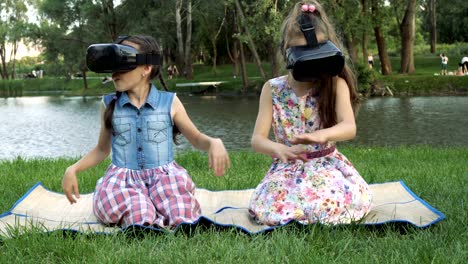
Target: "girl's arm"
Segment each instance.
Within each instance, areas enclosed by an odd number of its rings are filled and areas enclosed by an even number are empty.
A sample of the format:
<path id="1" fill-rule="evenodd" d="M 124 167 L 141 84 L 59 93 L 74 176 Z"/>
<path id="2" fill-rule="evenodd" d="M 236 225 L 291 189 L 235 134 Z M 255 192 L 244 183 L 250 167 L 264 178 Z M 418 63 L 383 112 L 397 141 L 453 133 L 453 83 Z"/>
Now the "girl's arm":
<path id="1" fill-rule="evenodd" d="M 74 194 L 76 198 L 80 198 L 77 178 L 76 177 L 77 173 L 85 170 L 98 164 L 108 157 L 111 147 L 111 135 L 109 131 L 105 128 L 104 121 L 104 117 L 105 107 L 103 102 L 101 105 L 101 126 L 99 138 L 98 143 L 95 148 L 78 161 L 72 165 L 67 168 L 63 177 L 62 182 L 62 187 L 65 194 L 70 203 L 75 203 L 76 201 L 72 194 Z"/>
<path id="2" fill-rule="evenodd" d="M 266 82 L 262 89 L 259 106 L 259 110 L 251 142 L 254 151 L 266 154 L 270 156 L 279 158 L 283 162 L 288 162 L 288 160 L 303 159 L 301 155 L 300 155 L 304 150 L 298 146 L 289 147 L 283 144 L 275 142 L 269 139 L 269 133 L 271 128 L 273 112 L 272 99 L 272 92 L 270 83 Z"/>
<path id="3" fill-rule="evenodd" d="M 171 114 L 173 121 L 180 131 L 195 148 L 208 152 L 209 158 L 209 167 L 213 169 L 216 176 L 220 176 L 224 174 L 226 169 L 230 167 L 230 162 L 228 154 L 221 139 L 207 136 L 199 131 L 190 119 L 183 105 L 176 95 L 172 105 Z"/>
<path id="4" fill-rule="evenodd" d="M 329 141 L 343 141 L 353 139 L 356 134 L 356 127 L 354 114 L 351 103 L 349 89 L 345 80 L 339 77 L 337 81 L 335 106 L 337 119 L 337 124 L 329 128 L 323 129 L 310 133 L 295 136 L 290 142 L 294 144 L 305 144 L 318 143 L 323 144 Z"/>

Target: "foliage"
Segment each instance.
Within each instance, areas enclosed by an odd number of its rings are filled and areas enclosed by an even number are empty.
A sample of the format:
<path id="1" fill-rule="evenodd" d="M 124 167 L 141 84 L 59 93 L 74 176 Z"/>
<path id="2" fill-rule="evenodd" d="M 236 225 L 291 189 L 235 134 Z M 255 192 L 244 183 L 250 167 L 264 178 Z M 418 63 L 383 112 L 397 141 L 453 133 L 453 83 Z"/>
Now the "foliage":
<path id="1" fill-rule="evenodd" d="M 437 6 L 436 10 L 437 16 L 437 22 L 438 26 L 437 30 L 438 36 L 438 42 L 443 43 L 468 42 L 468 1 L 462 0 L 453 0 L 449 1 L 437 1 Z"/>
<path id="2" fill-rule="evenodd" d="M 27 6 L 31 1 L 7 0 L 0 0 L 0 76 L 4 79 L 15 78 L 16 68 L 15 70 L 16 53 L 19 42 L 23 41 L 28 42 L 24 35 L 27 30 L 28 24 L 25 18 L 26 18 Z M 11 53 L 7 54 L 6 50 L 9 45 L 11 48 Z M 5 61 L 11 61 L 8 63 Z"/>
<path id="3" fill-rule="evenodd" d="M 261 56 L 265 58 L 270 55 L 271 49 L 268 48 L 272 45 L 276 48 L 279 46 L 280 40 L 280 29 L 284 18 L 289 13 L 291 5 L 291 1 L 265 0 L 260 1 L 242 1 L 247 22 L 249 24 L 250 32 L 259 49 Z"/>
<path id="4" fill-rule="evenodd" d="M 367 64 L 359 63 L 354 65 L 358 84 L 357 89 L 358 87 L 358 92 L 364 94 L 368 94 L 369 90 L 376 79 L 376 73 L 374 70 L 370 69 L 369 68 Z"/>
<path id="5" fill-rule="evenodd" d="M 8 3 L 8 13 L 1 13 L 0 36 L 0 43 L 10 43 L 17 38 L 33 40 L 45 48 L 44 58 L 49 75 L 68 76 L 72 73 L 85 69 L 83 53 L 90 43 L 111 42 L 116 34 L 146 34 L 154 36 L 162 46 L 165 63 L 175 61 L 177 55 L 176 50 L 175 4 L 173 0 L 152 1 L 148 0 L 50 0 L 26 1 L 0 0 L 3 11 Z M 367 46 L 369 52 L 377 54 L 376 42 L 373 38 L 373 27 L 377 25 L 381 27 L 390 56 L 400 56 L 400 35 L 397 21 L 401 20 L 405 0 L 367 0 L 367 15 L 363 15 L 362 1 L 321 0 L 342 39 L 352 37 L 358 56 L 361 56 L 362 33 L 367 32 L 369 42 Z M 207 57 L 212 57 L 214 52 L 212 40 L 218 31 L 224 16 L 225 6 L 227 11 L 227 19 L 216 40 L 217 63 L 230 63 L 227 47 L 228 42 L 232 45 L 235 36 L 245 41 L 245 33 L 241 32 L 234 36 L 234 26 L 235 8 L 233 0 L 216 1 L 212 0 L 193 0 L 192 56 L 194 61 L 201 52 Z M 282 22 L 296 1 L 282 0 L 242 0 L 241 4 L 246 16 L 246 22 L 262 61 L 272 63 L 277 55 L 280 29 Z M 467 40 L 466 35 L 467 11 L 467 1 L 455 0 L 453 2 L 437 1 L 437 14 L 439 41 L 451 43 L 460 42 L 459 51 L 451 51 L 455 54 L 466 54 L 466 50 L 463 46 Z M 416 22 L 416 47 L 422 47 L 428 37 L 426 24 L 427 14 L 423 8 L 427 0 L 420 0 Z M 29 24 L 24 20 L 12 20 L 10 15 L 33 7 L 37 8 L 40 16 L 37 24 Z M 371 17 L 371 5 L 374 1 L 379 5 L 380 12 L 376 17 Z M 245 50 L 247 60 L 252 61 L 252 55 L 248 49 Z M 426 53 L 422 50 L 415 50 L 415 55 Z M 445 51 L 444 45 L 438 45 L 441 49 Z M 182 9 L 182 20 L 186 11 Z M 211 58 L 204 62 L 211 64 Z M 18 27 L 12 27 L 15 22 Z M 21 69 L 27 69 L 22 64 Z"/>

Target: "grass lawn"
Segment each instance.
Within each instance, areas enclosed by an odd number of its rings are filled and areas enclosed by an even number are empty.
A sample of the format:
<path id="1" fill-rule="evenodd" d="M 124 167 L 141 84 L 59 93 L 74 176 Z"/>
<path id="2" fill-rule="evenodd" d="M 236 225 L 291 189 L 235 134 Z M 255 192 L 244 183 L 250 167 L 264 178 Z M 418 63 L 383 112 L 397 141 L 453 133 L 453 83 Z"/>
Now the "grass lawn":
<path id="1" fill-rule="evenodd" d="M 274 262 L 289 263 L 464 263 L 467 258 L 467 211 L 468 148 L 435 148 L 422 146 L 414 147 L 354 147 L 345 145 L 340 149 L 352 162 L 369 183 L 377 183 L 402 180 L 419 196 L 446 215 L 446 219 L 426 229 L 420 229 L 405 225 L 390 224 L 375 228 L 360 226 L 329 227 L 313 225 L 302 228 L 294 226 L 286 226 L 270 233 L 250 236 L 233 230 L 197 229 L 190 235 L 180 232 L 160 235 L 146 234 L 136 237 L 128 234 L 63 236 L 60 232 L 45 234 L 32 232 L 13 239 L 6 239 L 0 242 L 0 263 L 89 263 L 141 263 L 145 262 L 208 263 L 270 263 Z M 254 188 L 263 177 L 270 163 L 270 158 L 249 152 L 231 152 L 232 167 L 224 177 L 215 177 L 208 169 L 206 155 L 198 152 L 187 152 L 177 156 L 176 160 L 189 171 L 198 187 L 216 190 Z M 61 177 L 66 167 L 75 160 L 69 159 L 40 159 L 26 160 L 19 158 L 12 161 L 0 161 L 0 212 L 6 212 L 31 187 L 39 180 L 48 188 L 61 193 Z M 104 163 L 79 175 L 80 191 L 84 193 L 92 192 L 96 181 L 104 172 L 108 163 Z"/>

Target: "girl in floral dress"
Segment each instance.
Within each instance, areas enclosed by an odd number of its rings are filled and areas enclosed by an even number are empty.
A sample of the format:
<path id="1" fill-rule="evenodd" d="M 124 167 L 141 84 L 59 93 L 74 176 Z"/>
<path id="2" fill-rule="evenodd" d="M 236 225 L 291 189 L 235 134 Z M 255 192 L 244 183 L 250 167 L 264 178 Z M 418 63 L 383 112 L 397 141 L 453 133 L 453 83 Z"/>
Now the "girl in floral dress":
<path id="1" fill-rule="evenodd" d="M 347 64 L 337 76 L 319 76 L 315 81 L 299 82 L 290 74 L 266 81 L 261 93 L 259 111 L 252 139 L 252 146 L 255 151 L 272 156 L 274 160 L 265 177 L 256 188 L 251 198 L 249 207 L 251 215 L 258 223 L 272 226 L 284 224 L 292 220 L 307 224 L 316 223 L 333 224 L 348 223 L 360 220 L 370 211 L 372 195 L 368 185 L 345 156 L 336 149 L 335 142 L 353 139 L 356 133 L 355 114 L 359 102 L 356 90 L 355 77 Z M 312 18 L 319 43 L 329 40 L 339 47 L 339 43 L 322 7 L 315 1 L 308 1 L 306 5 L 314 7 L 304 11 L 304 3 L 298 3 L 283 24 L 282 45 L 283 57 L 288 47 L 303 45 L 307 43 L 298 23 L 298 17 L 307 11 Z M 276 143 L 268 138 L 272 125 Z"/>

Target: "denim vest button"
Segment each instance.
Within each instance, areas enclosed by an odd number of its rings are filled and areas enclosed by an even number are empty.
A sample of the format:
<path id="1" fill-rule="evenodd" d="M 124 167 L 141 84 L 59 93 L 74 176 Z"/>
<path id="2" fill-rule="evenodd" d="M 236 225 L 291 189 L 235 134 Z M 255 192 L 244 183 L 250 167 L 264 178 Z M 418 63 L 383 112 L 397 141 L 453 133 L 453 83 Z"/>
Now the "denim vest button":
<path id="1" fill-rule="evenodd" d="M 140 115 L 140 111 L 138 109 L 137 113 L 138 117 Z"/>
<path id="2" fill-rule="evenodd" d="M 141 128 L 137 128 L 137 132 L 141 132 L 142 131 Z"/>
<path id="3" fill-rule="evenodd" d="M 140 152 L 143 150 L 142 147 L 139 147 L 138 150 Z"/>

